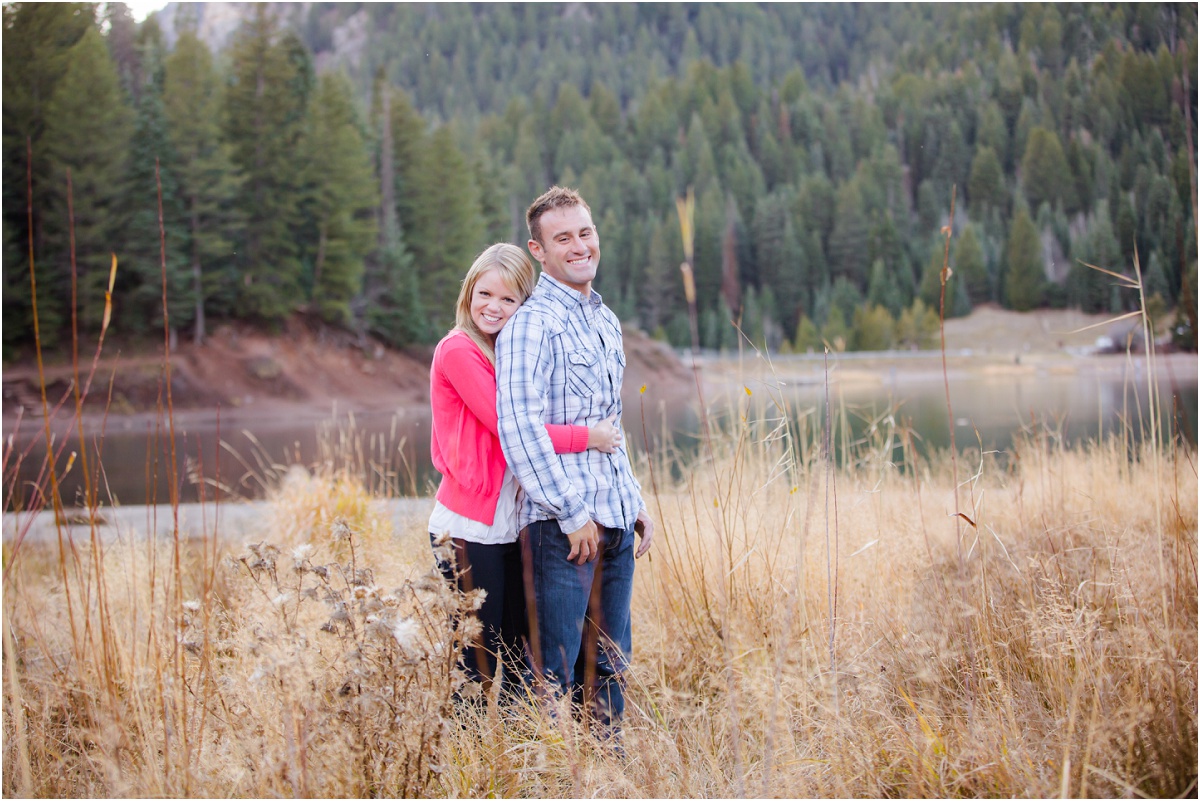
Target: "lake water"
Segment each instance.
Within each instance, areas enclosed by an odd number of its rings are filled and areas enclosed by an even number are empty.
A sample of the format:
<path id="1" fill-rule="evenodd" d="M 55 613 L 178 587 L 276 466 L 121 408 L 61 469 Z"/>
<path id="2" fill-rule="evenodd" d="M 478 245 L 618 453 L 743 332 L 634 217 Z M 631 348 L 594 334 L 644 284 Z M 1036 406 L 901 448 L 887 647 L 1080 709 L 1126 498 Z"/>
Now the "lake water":
<path id="1" fill-rule="evenodd" d="M 174 482 L 184 503 L 206 496 L 257 498 L 291 464 L 339 463 L 367 475 L 372 489 L 392 495 L 429 495 L 439 478 L 429 462 L 429 410 L 420 408 L 400 414 L 344 415 L 322 421 L 277 419 L 219 423 L 215 415 L 187 414 L 176 421 Z M 1142 363 L 1115 356 L 1108 359 L 950 370 L 950 392 L 957 448 L 1006 451 L 1024 428 L 1050 429 L 1070 446 L 1128 428 L 1137 437 L 1148 417 L 1147 384 Z M 910 428 L 921 450 L 949 448 L 950 430 L 941 366 L 926 354 L 917 368 L 903 357 L 874 354 L 860 361 L 843 354 L 830 374 L 829 403 L 835 419 L 848 421 L 850 440 L 869 435 L 870 422 L 882 418 Z M 824 361 L 810 357 L 778 357 L 771 370 L 756 362 L 739 366 L 708 360 L 702 368 L 710 421 L 718 430 L 741 416 L 801 419 L 811 438 L 824 419 L 826 387 Z M 144 419 L 135 424 L 110 421 L 104 438 L 87 434 L 89 459 L 106 505 L 110 498 L 127 505 L 170 501 L 170 443 L 164 422 Z M 624 428 L 632 457 L 670 447 L 681 461 L 697 450 L 701 425 L 700 405 L 694 384 L 659 388 L 650 380 L 644 393 L 637 386 L 626 386 Z M 1157 384 L 1166 425 L 1193 445 L 1196 441 L 1197 384 L 1195 356 L 1162 359 Z M 30 505 L 44 460 L 40 421 L 26 421 L 8 448 L 10 431 L 5 431 L 5 510 L 14 509 L 14 486 L 20 485 L 21 505 Z M 83 505 L 82 460 L 77 459 L 60 482 L 65 505 Z M 58 434 L 66 444 L 59 459 L 59 473 L 67 467 L 70 451 L 82 451 L 74 431 Z"/>

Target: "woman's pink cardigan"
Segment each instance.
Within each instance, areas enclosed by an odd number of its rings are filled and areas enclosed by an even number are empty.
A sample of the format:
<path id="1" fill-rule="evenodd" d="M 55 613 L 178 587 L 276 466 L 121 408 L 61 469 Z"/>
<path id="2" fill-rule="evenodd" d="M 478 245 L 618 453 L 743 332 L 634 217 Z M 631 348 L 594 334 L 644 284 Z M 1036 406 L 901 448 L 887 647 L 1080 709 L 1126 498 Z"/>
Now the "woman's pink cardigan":
<path id="1" fill-rule="evenodd" d="M 443 476 L 435 498 L 451 511 L 490 526 L 494 520 L 505 468 L 505 462 L 498 436 L 495 367 L 463 331 L 455 330 L 442 339 L 436 347 L 430 372 L 432 417 L 431 452 L 433 465 Z M 556 454 L 586 451 L 589 430 L 586 426 L 546 425 Z"/>

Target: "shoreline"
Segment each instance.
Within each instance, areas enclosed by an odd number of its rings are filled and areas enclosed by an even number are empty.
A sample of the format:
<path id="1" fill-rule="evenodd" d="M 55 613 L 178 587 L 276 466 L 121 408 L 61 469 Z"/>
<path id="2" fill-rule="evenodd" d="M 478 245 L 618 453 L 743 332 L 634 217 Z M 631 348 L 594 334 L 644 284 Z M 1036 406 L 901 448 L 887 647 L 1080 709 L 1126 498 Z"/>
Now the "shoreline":
<path id="1" fill-rule="evenodd" d="M 99 412 L 86 407 L 81 418 L 85 435 L 124 434 L 140 430 L 168 435 L 171 419 L 176 429 L 204 433 L 217 431 L 235 433 L 245 429 L 268 432 L 302 425 L 397 418 L 401 423 L 429 416 L 428 400 L 399 397 L 394 405 L 262 397 L 249 406 L 189 406 L 175 411 L 169 420 L 165 411 Z M 956 376 L 971 375 L 1009 379 L 1049 374 L 1110 377 L 1124 377 L 1132 368 L 1134 380 L 1144 381 L 1145 354 L 1081 354 L 1065 352 L 963 349 L 946 352 L 946 376 L 953 386 Z M 758 383 L 774 380 L 794 386 L 824 384 L 826 365 L 825 354 L 772 354 L 767 358 L 752 350 L 739 355 L 731 353 L 699 353 L 696 360 L 706 393 L 716 394 L 750 381 Z M 828 365 L 831 386 L 908 384 L 943 380 L 940 350 L 915 351 L 861 352 L 829 354 Z M 1160 384 L 1198 380 L 1198 354 L 1179 352 L 1155 355 Z M 12 413 L 7 407 L 2 414 L 3 436 L 24 444 L 45 437 L 42 415 Z M 639 375 L 647 387 L 644 400 L 674 400 L 695 395 L 694 383 L 678 384 L 679 375 L 663 376 L 667 383 L 656 382 L 653 376 Z M 65 403 L 51 422 L 52 434 L 73 433 L 77 425 L 73 407 Z M 641 385 L 626 381 L 624 396 L 627 413 L 637 408 Z M 678 360 L 690 379 L 693 358 L 684 350 Z"/>

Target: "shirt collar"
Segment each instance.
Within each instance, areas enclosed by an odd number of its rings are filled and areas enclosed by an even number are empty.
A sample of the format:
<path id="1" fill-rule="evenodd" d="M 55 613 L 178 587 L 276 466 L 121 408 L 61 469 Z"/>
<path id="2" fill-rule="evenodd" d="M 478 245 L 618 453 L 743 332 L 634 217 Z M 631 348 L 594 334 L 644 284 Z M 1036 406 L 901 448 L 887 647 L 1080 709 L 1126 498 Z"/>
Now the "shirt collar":
<path id="1" fill-rule="evenodd" d="M 602 296 L 593 287 L 586 299 L 579 291 L 554 278 L 545 272 L 540 272 L 538 287 L 545 294 L 547 298 L 568 310 L 576 306 L 590 306 L 594 309 L 599 307 L 603 302 Z"/>

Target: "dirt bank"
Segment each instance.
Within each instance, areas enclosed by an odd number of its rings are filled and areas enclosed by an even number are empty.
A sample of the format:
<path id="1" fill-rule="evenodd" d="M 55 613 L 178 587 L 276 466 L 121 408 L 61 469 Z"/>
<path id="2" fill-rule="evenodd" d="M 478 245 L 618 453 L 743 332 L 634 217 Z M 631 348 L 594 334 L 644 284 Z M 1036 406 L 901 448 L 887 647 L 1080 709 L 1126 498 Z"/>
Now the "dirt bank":
<path id="1" fill-rule="evenodd" d="M 428 371 L 432 347 L 394 350 L 376 341 L 296 317 L 279 334 L 271 334 L 246 326 L 221 326 L 202 347 L 181 341 L 173 350 L 170 367 L 171 401 L 177 421 L 210 421 L 219 408 L 222 424 L 241 426 L 329 419 L 332 413 L 388 413 L 425 410 L 428 402 Z M 1069 310 L 1044 310 L 1023 314 L 983 305 L 968 317 L 947 321 L 944 332 L 951 369 L 982 370 L 1074 369 L 1102 357 L 1086 357 L 1101 336 L 1122 342 L 1131 322 L 1104 324 L 1106 317 Z M 99 425 L 107 411 L 109 425 L 154 418 L 167 403 L 161 348 L 128 354 L 107 346 L 85 404 L 85 426 Z M 624 339 L 628 358 L 626 398 L 644 383 L 647 387 L 646 403 L 673 398 L 694 388 L 691 370 L 670 348 L 627 326 Z M 3 375 L 3 417 L 5 434 L 12 432 L 20 418 L 23 431 L 42 416 L 37 367 L 28 362 L 5 367 Z M 853 381 L 856 376 L 877 380 L 881 370 L 911 374 L 941 372 L 938 350 L 899 354 L 844 354 L 837 356 L 839 381 Z M 65 400 L 65 408 L 53 417 L 63 423 L 72 419 L 71 366 L 60 361 L 45 368 L 50 405 Z M 701 359 L 707 380 L 724 383 L 732 369 L 740 371 L 746 363 L 729 356 Z M 817 379 L 807 375 L 817 369 L 802 357 L 776 357 L 775 366 L 794 380 Z"/>
<path id="2" fill-rule="evenodd" d="M 212 417 L 218 409 L 229 424 L 271 421 L 295 422 L 328 418 L 332 412 L 393 412 L 427 407 L 431 347 L 394 350 L 374 340 L 297 319 L 290 320 L 282 334 L 271 335 L 247 326 L 221 326 L 202 347 L 183 341 L 172 351 L 170 363 L 170 400 L 178 420 Z M 85 422 L 96 424 L 107 414 L 127 420 L 156 415 L 167 403 L 161 347 L 156 351 L 124 355 L 110 348 L 98 365 L 85 405 Z M 624 335 L 628 362 L 626 384 L 634 387 L 650 381 L 666 385 L 690 381 L 690 375 L 670 348 L 628 327 Z M 23 418 L 22 428 L 41 417 L 42 403 L 36 364 L 26 363 L 6 367 L 3 374 L 3 415 L 6 434 Z M 65 408 L 53 417 L 59 421 L 73 418 L 72 366 L 60 362 L 48 365 L 45 371 L 50 407 L 65 399 Z M 89 365 L 82 366 L 84 383 Z"/>

